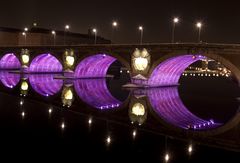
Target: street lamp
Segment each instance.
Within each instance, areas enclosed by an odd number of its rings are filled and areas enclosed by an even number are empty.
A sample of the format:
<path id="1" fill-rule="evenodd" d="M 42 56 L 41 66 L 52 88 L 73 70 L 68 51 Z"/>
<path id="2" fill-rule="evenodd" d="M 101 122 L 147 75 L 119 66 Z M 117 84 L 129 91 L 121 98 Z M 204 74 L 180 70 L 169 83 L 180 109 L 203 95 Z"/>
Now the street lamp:
<path id="1" fill-rule="evenodd" d="M 66 42 L 66 33 L 70 28 L 70 26 L 69 25 L 65 25 L 64 36 L 64 46 Z"/>
<path id="2" fill-rule="evenodd" d="M 22 34 L 24 37 L 24 43 L 26 46 L 27 36 L 28 28 L 26 26 L 24 29 L 24 33 L 23 31 Z"/>
<path id="3" fill-rule="evenodd" d="M 92 32 L 93 32 L 95 37 L 94 42 L 95 45 L 97 42 L 97 29 L 95 28 L 93 28 Z"/>
<path id="4" fill-rule="evenodd" d="M 26 47 L 26 32 L 22 32 L 22 34 L 24 37 L 24 43 Z"/>
<path id="5" fill-rule="evenodd" d="M 198 41 L 200 44 L 200 37 L 201 33 L 202 23 L 201 22 L 197 22 L 196 25 L 196 26 L 198 29 Z"/>
<path id="6" fill-rule="evenodd" d="M 55 41 L 56 33 L 53 29 L 51 33 L 53 37 L 53 44 L 55 47 Z"/>
<path id="7" fill-rule="evenodd" d="M 117 29 L 118 25 L 118 22 L 117 21 L 113 21 L 112 24 L 112 42 L 114 38 L 114 30 Z"/>
<path id="8" fill-rule="evenodd" d="M 173 20 L 173 24 L 172 33 L 172 43 L 174 43 L 175 35 L 175 27 L 178 22 L 179 24 L 179 18 L 175 17 Z"/>
<path id="9" fill-rule="evenodd" d="M 143 40 L 143 26 L 139 26 L 138 28 L 140 32 L 140 44 L 142 44 Z"/>

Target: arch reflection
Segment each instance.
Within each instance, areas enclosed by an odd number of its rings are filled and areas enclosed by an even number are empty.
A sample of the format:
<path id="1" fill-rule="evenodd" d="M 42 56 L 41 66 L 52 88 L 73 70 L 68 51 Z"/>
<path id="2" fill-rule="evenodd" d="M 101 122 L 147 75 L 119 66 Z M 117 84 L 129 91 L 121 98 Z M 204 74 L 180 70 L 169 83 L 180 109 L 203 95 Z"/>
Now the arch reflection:
<path id="1" fill-rule="evenodd" d="M 54 79 L 54 75 L 48 75 L 50 74 L 44 75 L 45 74 L 40 74 L 38 75 L 30 75 L 29 78 L 30 83 L 32 87 L 35 91 L 41 95 L 46 96 L 51 96 L 55 94 L 60 91 L 63 85 L 63 81 L 62 80 L 58 80 Z"/>
<path id="2" fill-rule="evenodd" d="M 198 117 L 189 111 L 185 106 L 181 100 L 179 96 L 177 87 L 169 87 L 165 88 L 153 89 L 147 90 L 147 94 L 149 99 L 150 104 L 151 104 L 154 111 L 160 118 L 173 125 L 184 129 L 202 130 L 209 129 L 213 129 L 223 124 L 219 123 L 215 123 L 214 120 L 205 120 Z"/>
<path id="3" fill-rule="evenodd" d="M 3 85 L 8 88 L 12 88 L 16 86 L 19 82 L 20 80 L 20 76 L 21 75 L 17 74 L 10 73 L 6 71 L 0 71 L 0 79 Z"/>
<path id="4" fill-rule="evenodd" d="M 111 95 L 110 91 L 109 91 L 107 86 L 106 79 L 93 79 L 95 80 L 88 79 L 84 79 L 82 80 L 76 80 L 74 83 L 75 90 L 80 98 L 85 102 L 91 106 L 98 109 L 105 109 L 103 110 L 109 109 L 113 109 L 118 107 L 123 103 Z"/>

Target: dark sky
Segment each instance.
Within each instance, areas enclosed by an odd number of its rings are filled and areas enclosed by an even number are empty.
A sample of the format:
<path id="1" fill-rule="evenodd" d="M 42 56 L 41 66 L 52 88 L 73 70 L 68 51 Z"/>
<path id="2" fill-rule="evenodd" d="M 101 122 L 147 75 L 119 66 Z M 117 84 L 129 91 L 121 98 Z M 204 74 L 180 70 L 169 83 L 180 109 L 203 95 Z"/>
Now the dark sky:
<path id="1" fill-rule="evenodd" d="M 219 1 L 211 0 L 193 0 L 189 1 L 177 0 L 147 0 L 143 1 L 137 0 L 118 0 L 97 0 L 17 0 L 7 0 L 0 3 L 0 26 L 17 27 L 22 28 L 27 25 L 30 26 L 35 20 L 39 25 L 40 27 L 62 29 L 66 23 L 71 24 L 71 30 L 75 32 L 87 33 L 88 28 L 93 26 L 98 28 L 99 34 L 109 39 L 111 35 L 111 24 L 112 20 L 117 20 L 120 24 L 117 32 L 115 32 L 116 36 L 115 42 L 122 43 L 132 43 L 139 42 L 140 33 L 137 29 L 138 24 L 142 24 L 144 27 L 144 42 L 170 42 L 172 25 L 171 18 L 178 15 L 181 19 L 181 23 L 176 26 L 176 41 L 183 42 L 196 42 L 197 38 L 197 31 L 195 27 L 195 22 L 199 20 L 203 21 L 204 25 L 202 31 L 202 40 L 208 42 L 231 43 L 240 43 L 240 2 L 237 0 L 217 0 Z"/>

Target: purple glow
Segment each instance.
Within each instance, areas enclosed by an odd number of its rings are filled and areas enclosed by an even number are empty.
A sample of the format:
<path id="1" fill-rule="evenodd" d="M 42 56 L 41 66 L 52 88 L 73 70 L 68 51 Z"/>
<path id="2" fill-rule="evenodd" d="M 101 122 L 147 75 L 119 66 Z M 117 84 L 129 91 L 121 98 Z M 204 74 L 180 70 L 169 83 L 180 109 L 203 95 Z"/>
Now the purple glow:
<path id="1" fill-rule="evenodd" d="M 62 72 L 63 67 L 62 66 L 62 65 L 58 60 L 57 58 L 50 54 L 43 54 L 41 55 L 40 55 L 34 58 L 30 65 L 29 71 L 32 72 Z"/>
<path id="2" fill-rule="evenodd" d="M 188 129 L 201 130 L 215 128 L 221 125 L 220 123 L 212 123 L 211 124 L 212 120 L 207 121 L 200 118 L 191 113 L 184 105 L 181 100 L 178 93 L 177 87 L 170 87 L 166 88 L 156 89 L 151 89 L 147 92 L 149 99 L 154 111 L 158 114 L 158 116 L 169 123 L 182 128 L 184 129 Z M 210 125 L 205 125 L 208 124 Z"/>
<path id="3" fill-rule="evenodd" d="M 119 107 L 122 102 L 113 97 L 109 91 L 106 84 L 106 80 L 104 79 L 85 79 L 81 80 L 76 80 L 74 83 L 75 90 L 80 98 L 85 102 L 95 108 L 100 109 L 111 109 Z"/>
<path id="4" fill-rule="evenodd" d="M 107 71 L 109 67 L 116 59 L 117 58 L 114 58 L 105 54 L 98 54 L 86 58 L 81 61 L 76 68 L 75 73 L 75 77 L 93 78 L 104 77 L 106 77 Z"/>
<path id="5" fill-rule="evenodd" d="M 40 75 L 30 75 L 29 78 L 30 83 L 33 89 L 38 93 L 46 97 L 51 96 L 55 94 L 60 91 L 63 85 L 63 81 L 61 80 L 55 80 L 53 77 L 55 76 L 51 75 L 47 74 L 47 75 L 42 74 Z"/>
<path id="6" fill-rule="evenodd" d="M 147 83 L 148 83 L 149 86 L 164 86 L 177 85 L 182 73 L 183 73 L 185 69 L 193 63 L 199 60 L 201 60 L 206 57 L 199 55 L 181 55 L 183 56 L 179 56 L 171 58 L 165 61 L 164 61 L 157 66 L 152 73 Z"/>
<path id="7" fill-rule="evenodd" d="M 18 74 L 8 73 L 10 72 L 4 71 L 0 71 L 0 79 L 4 86 L 9 88 L 13 88 L 14 87 L 19 83 L 20 79 L 20 75 Z"/>
<path id="8" fill-rule="evenodd" d="M 6 54 L 1 58 L 0 63 L 0 69 L 20 69 L 21 65 L 21 64 L 18 58 L 12 53 L 7 53 L 9 54 Z"/>

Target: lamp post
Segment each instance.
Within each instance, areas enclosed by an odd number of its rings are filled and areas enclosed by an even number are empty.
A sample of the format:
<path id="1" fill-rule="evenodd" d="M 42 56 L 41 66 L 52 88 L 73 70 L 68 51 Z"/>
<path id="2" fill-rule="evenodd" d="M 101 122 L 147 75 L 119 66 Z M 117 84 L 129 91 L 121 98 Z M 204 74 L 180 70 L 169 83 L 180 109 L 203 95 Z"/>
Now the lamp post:
<path id="1" fill-rule="evenodd" d="M 69 25 L 65 25 L 64 36 L 64 46 L 66 43 L 66 38 L 67 36 L 66 37 L 67 33 L 66 35 L 67 31 L 71 28 L 70 27 Z"/>
<path id="2" fill-rule="evenodd" d="M 113 21 L 112 24 L 112 38 L 111 38 L 113 42 L 114 36 L 114 30 L 116 30 L 118 26 L 118 25 L 117 21 Z"/>
<path id="3" fill-rule="evenodd" d="M 22 32 L 22 34 L 24 37 L 24 44 L 26 47 L 26 32 Z"/>
<path id="4" fill-rule="evenodd" d="M 51 33 L 53 37 L 53 44 L 55 47 L 55 44 L 56 32 L 53 30 Z"/>
<path id="5" fill-rule="evenodd" d="M 94 44 L 97 44 L 97 29 L 95 28 L 94 27 L 92 31 L 94 34 Z"/>
<path id="6" fill-rule="evenodd" d="M 24 37 L 24 43 L 26 47 L 27 41 L 27 36 L 28 28 L 26 27 L 25 26 L 24 31 L 22 34 Z"/>
<path id="7" fill-rule="evenodd" d="M 140 44 L 142 44 L 143 40 L 143 26 L 139 26 L 138 28 L 140 32 Z"/>
<path id="8" fill-rule="evenodd" d="M 198 43 L 200 43 L 201 39 L 201 37 L 200 39 L 201 33 L 202 23 L 201 22 L 197 22 L 196 25 L 196 26 L 198 29 Z"/>
<path id="9" fill-rule="evenodd" d="M 170 42 L 174 43 L 175 41 L 175 27 L 178 22 L 179 22 L 179 18 L 175 17 L 173 20 L 173 24 L 172 33 L 172 41 Z"/>

